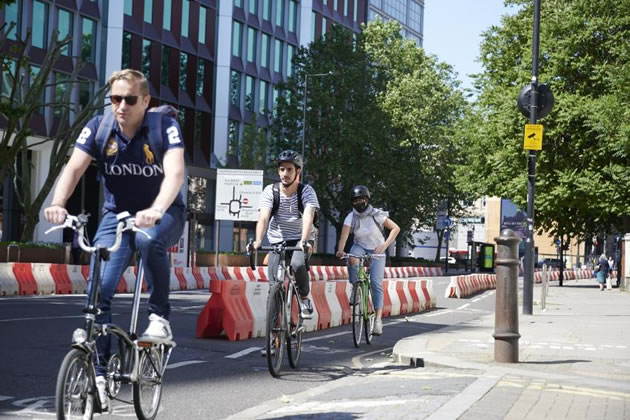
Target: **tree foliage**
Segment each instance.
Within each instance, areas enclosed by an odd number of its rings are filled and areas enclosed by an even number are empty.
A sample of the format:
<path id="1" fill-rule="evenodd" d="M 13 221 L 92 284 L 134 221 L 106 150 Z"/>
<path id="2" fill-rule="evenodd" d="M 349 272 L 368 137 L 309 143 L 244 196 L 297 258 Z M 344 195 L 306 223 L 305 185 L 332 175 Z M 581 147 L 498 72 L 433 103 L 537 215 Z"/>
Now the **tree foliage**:
<path id="1" fill-rule="evenodd" d="M 456 159 L 452 140 L 453 128 L 466 104 L 458 90 L 450 67 L 439 63 L 400 35 L 400 28 L 396 22 L 383 23 L 378 21 L 365 26 L 361 34 L 354 34 L 339 26 L 333 26 L 332 30 L 306 48 L 300 49 L 294 60 L 294 75 L 283 85 L 272 127 L 272 152 L 288 148 L 301 150 L 304 131 L 305 165 L 306 178 L 316 189 L 322 211 L 340 233 L 345 215 L 351 210 L 350 191 L 355 184 L 367 185 L 374 197 L 374 204 L 390 211 L 390 215 L 408 234 L 423 226 L 434 226 L 437 203 L 454 192 L 451 165 Z M 305 88 L 306 79 L 308 87 L 304 120 Z"/>
<path id="2" fill-rule="evenodd" d="M 67 160 L 68 153 L 80 131 L 97 110 L 102 109 L 105 95 L 109 86 L 104 86 L 92 95 L 85 107 L 72 101 L 82 84 L 87 82 L 79 79 L 78 74 L 82 67 L 80 58 L 74 57 L 74 72 L 68 76 L 52 76 L 54 68 L 64 49 L 72 41 L 70 36 L 59 41 L 57 31 L 54 32 L 42 64 L 37 71 L 30 64 L 27 48 L 30 35 L 30 30 L 23 39 L 19 39 L 6 49 L 7 34 L 13 27 L 9 25 L 0 28 L 0 57 L 5 85 L 10 87 L 10 91 L 3 93 L 0 99 L 0 115 L 6 120 L 0 138 L 0 189 L 6 177 L 12 178 L 18 200 L 23 209 L 25 223 L 22 234 L 21 241 L 31 241 L 35 227 L 39 220 L 39 211 Z M 29 151 L 45 142 L 51 149 L 49 168 L 45 182 L 39 191 L 32 191 L 32 178 L 33 168 L 29 158 Z M 41 113 L 45 106 L 49 109 L 60 119 L 55 131 L 51 136 L 44 138 L 32 138 L 31 121 L 36 113 Z M 45 90 L 52 86 L 56 92 L 55 102 L 42 103 L 41 99 Z"/>
<path id="3" fill-rule="evenodd" d="M 541 7 L 539 81 L 550 85 L 555 97 L 555 106 L 551 114 L 540 122 L 544 125 L 543 150 L 536 155 L 535 227 L 553 234 L 583 239 L 599 232 L 610 232 L 612 227 L 622 230 L 622 221 L 630 222 L 630 175 L 627 170 L 630 149 L 628 93 L 630 86 L 630 3 L 611 0 L 544 0 Z M 530 121 L 517 112 L 516 101 L 517 92 L 531 79 L 533 23 L 533 1 L 513 0 L 505 3 L 519 7 L 513 16 L 504 16 L 501 23 L 485 32 L 481 50 L 482 73 L 476 76 L 478 100 L 458 143 L 467 156 L 467 164 L 457 169 L 459 187 L 471 193 L 509 198 L 524 209 L 527 199 L 527 152 L 523 150 L 523 126 Z"/>

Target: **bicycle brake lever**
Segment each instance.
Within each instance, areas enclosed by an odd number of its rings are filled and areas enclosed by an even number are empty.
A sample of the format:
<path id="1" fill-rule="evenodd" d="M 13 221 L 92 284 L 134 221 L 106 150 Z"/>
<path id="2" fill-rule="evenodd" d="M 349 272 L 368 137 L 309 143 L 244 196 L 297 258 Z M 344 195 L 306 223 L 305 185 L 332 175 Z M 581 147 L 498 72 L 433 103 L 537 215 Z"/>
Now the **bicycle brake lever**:
<path id="1" fill-rule="evenodd" d="M 146 239 L 152 239 L 152 237 L 148 233 L 143 230 L 139 228 L 134 225 L 131 229 L 134 232 L 139 232 L 143 234 L 148 238 Z"/>

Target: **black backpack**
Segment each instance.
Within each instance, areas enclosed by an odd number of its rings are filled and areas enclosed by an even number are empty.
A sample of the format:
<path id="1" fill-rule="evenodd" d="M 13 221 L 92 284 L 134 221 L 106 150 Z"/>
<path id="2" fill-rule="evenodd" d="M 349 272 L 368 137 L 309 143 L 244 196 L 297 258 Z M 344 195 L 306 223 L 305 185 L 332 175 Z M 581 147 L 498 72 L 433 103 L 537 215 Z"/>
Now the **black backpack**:
<path id="1" fill-rule="evenodd" d="M 271 213 L 273 217 L 277 212 L 279 207 L 280 201 L 280 182 L 275 182 L 272 187 L 273 195 L 273 205 Z M 298 194 L 298 210 L 301 216 L 304 211 L 304 207 L 302 199 L 302 193 L 304 188 L 304 184 L 298 182 L 297 196 Z M 319 219 L 319 214 L 317 208 L 315 211 L 313 221 L 313 225 L 315 229 L 319 229 L 320 222 Z"/>

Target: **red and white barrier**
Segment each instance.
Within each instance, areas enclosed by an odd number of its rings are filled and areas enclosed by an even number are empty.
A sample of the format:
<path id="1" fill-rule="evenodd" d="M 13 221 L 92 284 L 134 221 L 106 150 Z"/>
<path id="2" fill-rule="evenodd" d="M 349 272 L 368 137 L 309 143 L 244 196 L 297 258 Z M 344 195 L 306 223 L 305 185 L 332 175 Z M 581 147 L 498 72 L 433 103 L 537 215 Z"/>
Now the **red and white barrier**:
<path id="1" fill-rule="evenodd" d="M 36 282 L 37 286 L 37 293 L 42 294 L 51 294 L 56 293 L 56 288 L 55 281 L 51 273 L 51 264 L 47 263 L 32 263 L 31 266 L 32 273 Z M 69 293 L 69 289 L 63 288 L 63 285 L 60 293 Z"/>
<path id="2" fill-rule="evenodd" d="M 0 265 L 0 296 L 8 296 L 17 295 L 19 290 L 18 282 L 13 272 L 13 263 L 4 263 Z"/>

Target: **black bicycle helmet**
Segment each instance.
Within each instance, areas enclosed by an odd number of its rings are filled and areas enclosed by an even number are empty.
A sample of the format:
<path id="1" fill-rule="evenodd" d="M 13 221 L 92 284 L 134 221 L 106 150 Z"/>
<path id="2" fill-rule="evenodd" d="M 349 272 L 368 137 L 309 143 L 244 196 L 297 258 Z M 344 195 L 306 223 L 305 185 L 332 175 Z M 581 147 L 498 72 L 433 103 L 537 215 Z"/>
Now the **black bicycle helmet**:
<path id="1" fill-rule="evenodd" d="M 352 188 L 351 199 L 353 201 L 358 198 L 366 198 L 369 203 L 371 196 L 369 189 L 365 186 L 361 185 L 357 185 Z"/>
<path id="2" fill-rule="evenodd" d="M 296 152 L 292 150 L 284 150 L 278 155 L 277 159 L 277 163 L 278 167 L 282 162 L 288 162 L 293 163 L 296 167 L 301 169 L 303 166 L 303 161 L 301 155 Z"/>

